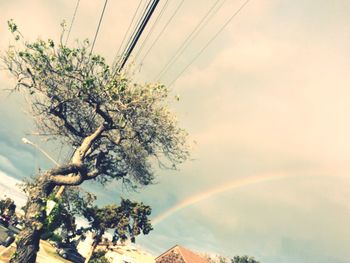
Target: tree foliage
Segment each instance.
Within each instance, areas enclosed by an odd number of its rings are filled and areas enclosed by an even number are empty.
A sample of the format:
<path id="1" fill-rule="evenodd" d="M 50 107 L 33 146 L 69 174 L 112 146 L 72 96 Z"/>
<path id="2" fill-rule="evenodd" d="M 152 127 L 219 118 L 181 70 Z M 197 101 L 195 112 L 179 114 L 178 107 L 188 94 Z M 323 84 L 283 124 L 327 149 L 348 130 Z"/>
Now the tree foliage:
<path id="1" fill-rule="evenodd" d="M 6 197 L 8 198 L 2 199 L 0 201 L 0 213 L 1 215 L 5 215 L 9 217 L 11 217 L 15 215 L 16 207 L 16 205 L 13 199 Z"/>
<path id="2" fill-rule="evenodd" d="M 232 260 L 231 258 L 231 263 L 261 263 L 253 258 L 255 257 L 246 256 L 246 255 L 244 256 L 235 256 Z"/>
<path id="3" fill-rule="evenodd" d="M 61 229 L 61 242 L 69 243 L 72 238 L 81 233 L 81 229 L 77 229 L 76 218 L 78 217 L 82 217 L 84 212 L 87 208 L 91 206 L 96 199 L 94 195 L 88 192 L 83 190 L 79 187 L 75 186 L 71 186 L 66 188 L 61 198 L 57 198 L 52 195 L 48 198 L 56 203 L 49 215 L 47 215 L 44 227 L 43 233 L 43 239 L 55 237 L 54 233 L 57 229 Z"/>
<path id="4" fill-rule="evenodd" d="M 151 208 L 143 203 L 133 202 L 127 199 L 122 199 L 120 205 L 108 205 L 100 208 L 96 206 L 87 208 L 84 214 L 85 218 L 89 221 L 92 230 L 100 239 L 107 230 L 113 230 L 114 234 L 113 239 L 115 242 L 119 240 L 123 241 L 130 238 L 132 242 L 135 242 L 135 237 L 141 233 L 145 235 L 149 233 L 153 229 L 149 217 L 151 213 Z"/>
<path id="5" fill-rule="evenodd" d="M 105 256 L 106 252 L 102 251 L 98 251 L 94 253 L 93 254 L 90 260 L 89 259 L 89 263 L 110 263 L 110 262 Z"/>
<path id="6" fill-rule="evenodd" d="M 92 135 L 100 128 L 98 135 L 91 143 L 82 160 L 85 169 L 79 169 L 75 166 L 60 172 L 65 174 L 79 171 L 80 177 L 70 181 L 51 178 L 56 184 L 78 184 L 83 180 L 98 177 L 100 181 L 105 182 L 111 179 L 118 179 L 123 178 L 125 183 L 144 185 L 151 183 L 153 179 L 150 157 L 160 162 L 168 159 L 170 167 L 174 167 L 186 159 L 188 154 L 186 144 L 186 132 L 178 127 L 174 116 L 167 108 L 168 89 L 163 85 L 157 83 L 141 85 L 134 83 L 125 76 L 116 73 L 107 65 L 104 58 L 89 52 L 89 41 L 85 41 L 77 47 L 70 48 L 60 43 L 55 43 L 52 39 L 44 40 L 40 39 L 31 43 L 18 41 L 23 44 L 10 46 L 2 60 L 8 70 L 16 79 L 15 90 L 25 90 L 31 97 L 33 114 L 36 118 L 37 125 L 42 135 L 60 139 L 74 147 L 79 147 L 87 137 Z M 10 23 L 11 32 L 18 32 L 17 26 Z M 87 177 L 83 170 L 93 172 Z"/>
<path id="7" fill-rule="evenodd" d="M 16 24 L 9 20 L 9 29 L 14 35 L 16 41 L 1 58 L 6 69 L 15 79 L 14 91 L 24 91 L 28 96 L 40 135 L 45 136 L 49 139 L 56 139 L 75 150 L 70 161 L 39 174 L 35 182 L 27 189 L 28 199 L 24 221 L 26 226 L 17 238 L 17 252 L 11 262 L 35 262 L 40 239 L 47 217 L 44 208 L 55 187 L 61 185 L 79 185 L 85 181 L 93 179 L 105 183 L 115 179 L 132 188 L 148 185 L 154 181 L 153 165 L 157 163 L 163 167 L 174 168 L 188 158 L 188 150 L 186 142 L 187 134 L 184 130 L 179 128 L 175 116 L 168 109 L 169 91 L 165 86 L 158 83 L 141 85 L 133 82 L 129 76 L 116 73 L 106 62 L 102 56 L 91 53 L 89 41 L 80 42 L 76 47 L 69 47 L 62 43 L 63 33 L 60 42 L 40 39 L 30 42 L 25 41 Z"/>
<path id="8" fill-rule="evenodd" d="M 85 229 L 93 233 L 93 244 L 86 258 L 87 262 L 94 253 L 96 248 L 100 243 L 104 234 L 108 231 L 109 232 L 113 231 L 113 243 L 116 244 L 120 240 L 122 242 L 130 238 L 131 242 L 135 242 L 135 237 L 141 234 L 146 235 L 153 229 L 149 218 L 148 218 L 151 213 L 151 208 L 143 204 L 144 203 L 133 202 L 127 199 L 122 199 L 120 205 L 109 205 L 102 207 L 93 206 L 86 209 L 83 213 L 84 217 L 89 221 L 90 227 Z"/>
<path id="9" fill-rule="evenodd" d="M 253 258 L 255 257 L 245 256 L 235 256 L 230 260 L 227 258 L 223 256 L 217 255 L 214 256 L 210 255 L 206 255 L 206 259 L 211 263 L 230 263 L 228 262 L 235 263 L 261 263 Z"/>

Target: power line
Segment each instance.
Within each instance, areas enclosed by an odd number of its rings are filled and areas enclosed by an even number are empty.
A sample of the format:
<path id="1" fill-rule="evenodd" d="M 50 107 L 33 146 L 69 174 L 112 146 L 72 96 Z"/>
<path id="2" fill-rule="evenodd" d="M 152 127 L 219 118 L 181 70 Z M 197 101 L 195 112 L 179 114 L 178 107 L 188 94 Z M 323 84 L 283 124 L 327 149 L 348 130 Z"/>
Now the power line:
<path id="1" fill-rule="evenodd" d="M 68 31 L 67 36 L 65 43 L 66 46 L 69 39 L 72 27 L 74 23 L 77 12 L 80 2 L 80 0 L 77 0 L 77 1 L 73 15 L 71 21 L 70 26 Z M 63 143 L 59 152 L 58 159 L 60 159 L 63 145 Z M 74 151 L 70 154 L 73 155 Z"/>
<path id="2" fill-rule="evenodd" d="M 145 44 L 150 36 L 151 36 L 157 23 L 161 18 L 163 16 L 164 12 L 166 9 L 169 3 L 169 0 L 166 0 L 166 1 L 157 17 L 151 28 L 148 32 L 138 51 L 135 56 L 134 60 L 136 60 L 139 55 L 143 49 Z"/>
<path id="3" fill-rule="evenodd" d="M 119 57 L 119 59 L 114 66 L 115 67 L 114 69 L 120 65 L 120 61 L 122 60 L 126 53 L 126 51 L 128 47 L 132 41 L 134 39 L 137 32 L 137 30 L 140 26 L 142 22 L 142 21 L 150 7 L 153 0 L 149 0 L 147 4 L 147 2 L 145 2 L 145 7 L 144 5 L 143 11 L 138 20 L 137 24 L 136 24 L 132 34 L 130 36 L 127 42 L 127 43 L 124 48 L 123 51 Z M 118 71 L 117 69 L 116 71 Z"/>
<path id="4" fill-rule="evenodd" d="M 221 7 L 222 5 L 226 0 L 223 0 L 223 1 L 219 7 L 220 8 L 215 9 L 219 3 L 220 1 L 221 0 L 217 0 L 210 8 L 204 16 L 196 26 L 186 38 L 181 45 L 176 51 L 175 53 L 168 62 L 162 69 L 156 78 L 158 80 L 163 76 L 176 61 L 183 52 L 195 37 L 199 34 L 206 24 L 212 17 Z"/>
<path id="5" fill-rule="evenodd" d="M 151 5 L 142 21 L 142 22 L 136 33 L 131 42 L 125 54 L 125 56 L 123 55 L 121 63 L 118 67 L 116 73 L 121 71 L 125 65 L 131 53 L 135 47 L 138 41 L 148 22 L 153 13 L 157 6 L 159 2 L 159 0 L 154 0 Z"/>
<path id="6" fill-rule="evenodd" d="M 66 46 L 69 39 L 72 27 L 75 20 L 76 15 L 80 2 L 80 0 L 77 0 L 77 1 L 74 12 L 72 18 L 70 25 L 69 30 L 67 34 L 67 38 L 66 39 L 65 44 Z"/>
<path id="7" fill-rule="evenodd" d="M 173 85 L 176 80 L 190 67 L 193 63 L 205 50 L 218 36 L 228 25 L 241 11 L 249 2 L 251 0 L 246 0 L 237 10 L 222 26 L 217 32 L 204 46 L 196 55 L 178 75 L 169 83 L 169 87 Z"/>
<path id="8" fill-rule="evenodd" d="M 118 55 L 119 57 L 119 53 L 126 39 L 126 37 L 129 33 L 132 25 L 133 24 L 139 9 L 140 9 L 142 1 L 143 0 L 140 0 L 139 4 L 138 5 L 136 10 L 135 11 L 131 21 L 129 25 L 127 30 L 126 30 L 121 43 L 119 46 L 118 50 L 114 59 L 112 65 L 116 65 L 115 64 L 117 60 Z"/>
<path id="9" fill-rule="evenodd" d="M 150 52 L 153 48 L 155 44 L 159 39 L 161 37 L 165 30 L 168 26 L 177 13 L 180 8 L 184 2 L 184 0 L 182 0 L 176 8 L 173 14 L 172 15 L 168 20 L 157 36 L 152 43 L 149 48 L 145 53 L 145 54 L 142 58 L 140 64 L 142 64 L 145 59 Z"/>
<path id="10" fill-rule="evenodd" d="M 105 1 L 101 15 L 99 21 L 92 45 L 89 56 L 92 54 L 97 37 L 100 27 L 104 14 L 108 0 L 105 0 Z M 59 187 L 58 190 L 55 195 L 56 198 L 60 198 L 64 191 L 65 187 L 64 185 L 63 185 Z M 75 148 L 74 150 L 72 150 L 70 154 L 70 158 L 68 159 L 72 159 L 76 150 Z M 93 115 L 92 114 L 91 121 L 93 121 L 95 116 Z M 87 125 L 90 126 L 89 124 Z M 90 128 L 92 127 L 88 127 Z"/>
<path id="11" fill-rule="evenodd" d="M 97 36 L 99 32 L 100 27 L 104 14 L 108 0 L 105 0 L 105 1 L 101 15 L 99 21 L 98 25 L 94 38 L 90 53 L 90 55 L 92 54 L 94 47 L 97 37 Z"/>

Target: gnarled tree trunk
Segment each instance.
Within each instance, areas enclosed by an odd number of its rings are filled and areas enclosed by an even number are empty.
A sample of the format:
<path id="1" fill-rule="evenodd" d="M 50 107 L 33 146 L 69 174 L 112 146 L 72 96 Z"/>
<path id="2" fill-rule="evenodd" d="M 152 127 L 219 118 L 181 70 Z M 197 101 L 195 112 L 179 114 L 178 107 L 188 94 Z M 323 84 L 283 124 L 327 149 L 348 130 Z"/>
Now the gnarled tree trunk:
<path id="1" fill-rule="evenodd" d="M 39 249 L 40 235 L 40 230 L 26 226 L 24 230 L 19 233 L 17 244 L 17 248 L 16 252 L 13 258 L 9 261 L 12 263 L 22 263 L 26 262 L 31 263 L 35 263 L 36 261 L 37 253 Z"/>
<path id="2" fill-rule="evenodd" d="M 71 163 L 50 170 L 39 177 L 34 184 L 28 191 L 28 199 L 26 207 L 25 220 L 25 225 L 23 230 L 19 234 L 17 238 L 17 247 L 16 252 L 10 262 L 13 263 L 35 263 L 37 253 L 39 249 L 40 238 L 43 230 L 44 223 L 46 219 L 46 207 L 47 197 L 52 193 L 55 186 L 70 185 L 79 185 L 85 180 L 89 180 L 94 178 L 99 174 L 95 172 L 88 173 L 87 168 L 84 166 L 83 161 L 92 144 L 101 134 L 105 128 L 102 124 L 94 133 L 84 138 L 80 146 L 73 155 Z"/>
<path id="3" fill-rule="evenodd" d="M 55 186 L 47 180 L 47 176 L 44 174 L 39 177 L 35 186 L 28 190 L 29 198 L 26 205 L 25 224 L 23 230 L 18 234 L 16 243 L 17 247 L 16 252 L 13 257 L 10 261 L 12 263 L 35 263 L 37 254 L 39 247 L 40 239 L 43 227 L 43 223 L 46 217 L 46 199 L 52 191 Z"/>

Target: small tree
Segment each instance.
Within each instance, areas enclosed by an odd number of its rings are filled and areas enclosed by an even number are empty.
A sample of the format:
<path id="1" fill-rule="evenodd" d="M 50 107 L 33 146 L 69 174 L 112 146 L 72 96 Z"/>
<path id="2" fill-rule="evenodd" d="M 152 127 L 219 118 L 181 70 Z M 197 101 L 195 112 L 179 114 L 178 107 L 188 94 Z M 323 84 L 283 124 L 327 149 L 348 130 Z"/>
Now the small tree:
<path id="1" fill-rule="evenodd" d="M 253 258 L 255 257 L 243 256 L 236 256 L 232 259 L 230 260 L 227 258 L 223 256 L 217 255 L 216 256 L 206 255 L 206 259 L 211 263 L 229 263 L 227 262 L 236 263 L 261 263 Z"/>
<path id="2" fill-rule="evenodd" d="M 81 235 L 81 230 L 77 228 L 76 221 L 76 217 L 82 217 L 87 208 L 92 206 L 96 198 L 93 194 L 83 190 L 79 187 L 75 186 L 71 186 L 66 188 L 61 198 L 59 199 L 52 194 L 52 195 L 48 198 L 56 203 L 51 212 L 47 217 L 44 225 L 42 238 L 45 239 L 57 238 L 54 232 L 60 229 L 61 231 L 61 242 L 65 243 L 69 243 L 71 239 L 76 237 L 77 235 Z"/>
<path id="3" fill-rule="evenodd" d="M 244 256 L 235 256 L 232 260 L 231 258 L 231 263 L 261 263 L 253 258 L 255 257 Z"/>
<path id="4" fill-rule="evenodd" d="M 47 215 L 45 209 L 48 198 L 56 186 L 69 185 L 78 185 L 87 180 L 97 180 L 103 184 L 117 179 L 132 189 L 152 183 L 154 178 L 152 166 L 155 162 L 174 168 L 188 157 L 185 132 L 179 128 L 173 114 L 169 111 L 167 105 L 168 89 L 159 83 L 142 85 L 133 82 L 125 76 L 114 73 L 101 56 L 90 53 L 88 40 L 81 43 L 78 47 L 70 48 L 62 43 L 56 43 L 52 40 L 38 40 L 31 43 L 25 42 L 14 23 L 9 20 L 9 27 L 18 44 L 12 45 L 2 57 L 5 67 L 14 77 L 16 81 L 14 90 L 25 92 L 30 95 L 32 108 L 39 130 L 43 136 L 58 140 L 76 149 L 72 158 L 69 162 L 39 174 L 35 182 L 27 191 L 29 196 L 24 219 L 26 225 L 17 237 L 17 250 L 11 262 L 20 262 L 35 263 L 39 242 Z"/>
<path id="5" fill-rule="evenodd" d="M 131 242 L 135 242 L 135 237 L 141 233 L 146 235 L 153 229 L 150 221 L 148 217 L 151 213 L 151 208 L 141 203 L 133 202 L 127 199 L 122 199 L 120 206 L 112 205 L 108 205 L 101 208 L 95 206 L 87 209 L 84 213 L 85 218 L 89 221 L 91 227 L 89 228 L 93 233 L 93 238 L 94 240 L 90 251 L 85 261 L 88 262 L 95 249 L 102 240 L 102 236 L 108 231 L 114 231 L 113 242 L 115 243 L 119 240 L 124 241 L 130 238 Z"/>
<path id="6" fill-rule="evenodd" d="M 6 226 L 8 226 L 10 224 L 15 225 L 18 223 L 18 219 L 19 219 L 16 213 L 16 205 L 14 200 L 10 198 L 0 199 L 0 212 L 2 224 L 3 224 Z"/>
<path id="7" fill-rule="evenodd" d="M 90 263 L 110 263 L 110 262 L 105 256 L 106 252 L 102 251 L 97 251 L 99 252 L 95 252 L 92 256 L 89 262 Z"/>
<path id="8" fill-rule="evenodd" d="M 16 205 L 13 199 L 10 198 L 0 199 L 0 214 L 3 216 L 9 217 L 10 218 L 14 216 L 15 216 Z"/>

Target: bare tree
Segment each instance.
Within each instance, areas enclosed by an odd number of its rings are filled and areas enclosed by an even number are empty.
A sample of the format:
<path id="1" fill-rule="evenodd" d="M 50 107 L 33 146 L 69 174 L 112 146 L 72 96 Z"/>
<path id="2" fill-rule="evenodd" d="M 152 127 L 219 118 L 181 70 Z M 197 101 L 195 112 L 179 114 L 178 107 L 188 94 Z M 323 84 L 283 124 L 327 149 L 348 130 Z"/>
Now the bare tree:
<path id="1" fill-rule="evenodd" d="M 188 157 L 186 142 L 187 133 L 178 127 L 175 117 L 167 108 L 169 90 L 159 83 L 141 85 L 134 83 L 127 77 L 113 72 L 102 56 L 89 53 L 89 42 L 85 41 L 70 49 L 61 42 L 57 44 L 52 40 L 38 40 L 31 43 L 24 41 L 15 24 L 9 20 L 9 28 L 15 36 L 16 44 L 11 46 L 2 57 L 6 69 L 14 76 L 16 83 L 14 90 L 26 92 L 30 95 L 33 114 L 40 133 L 52 139 L 56 139 L 76 149 L 72 158 L 69 162 L 39 174 L 35 182 L 27 191 L 29 195 L 25 217 L 25 226 L 17 238 L 17 250 L 11 262 L 23 262 L 34 263 L 39 246 L 40 237 L 46 216 L 45 208 L 48 196 L 53 192 L 56 186 L 69 185 L 78 185 L 87 180 L 93 179 L 106 184 L 112 180 L 118 180 L 132 188 L 148 185 L 153 182 L 154 176 L 152 167 L 154 163 L 173 168 Z"/>

